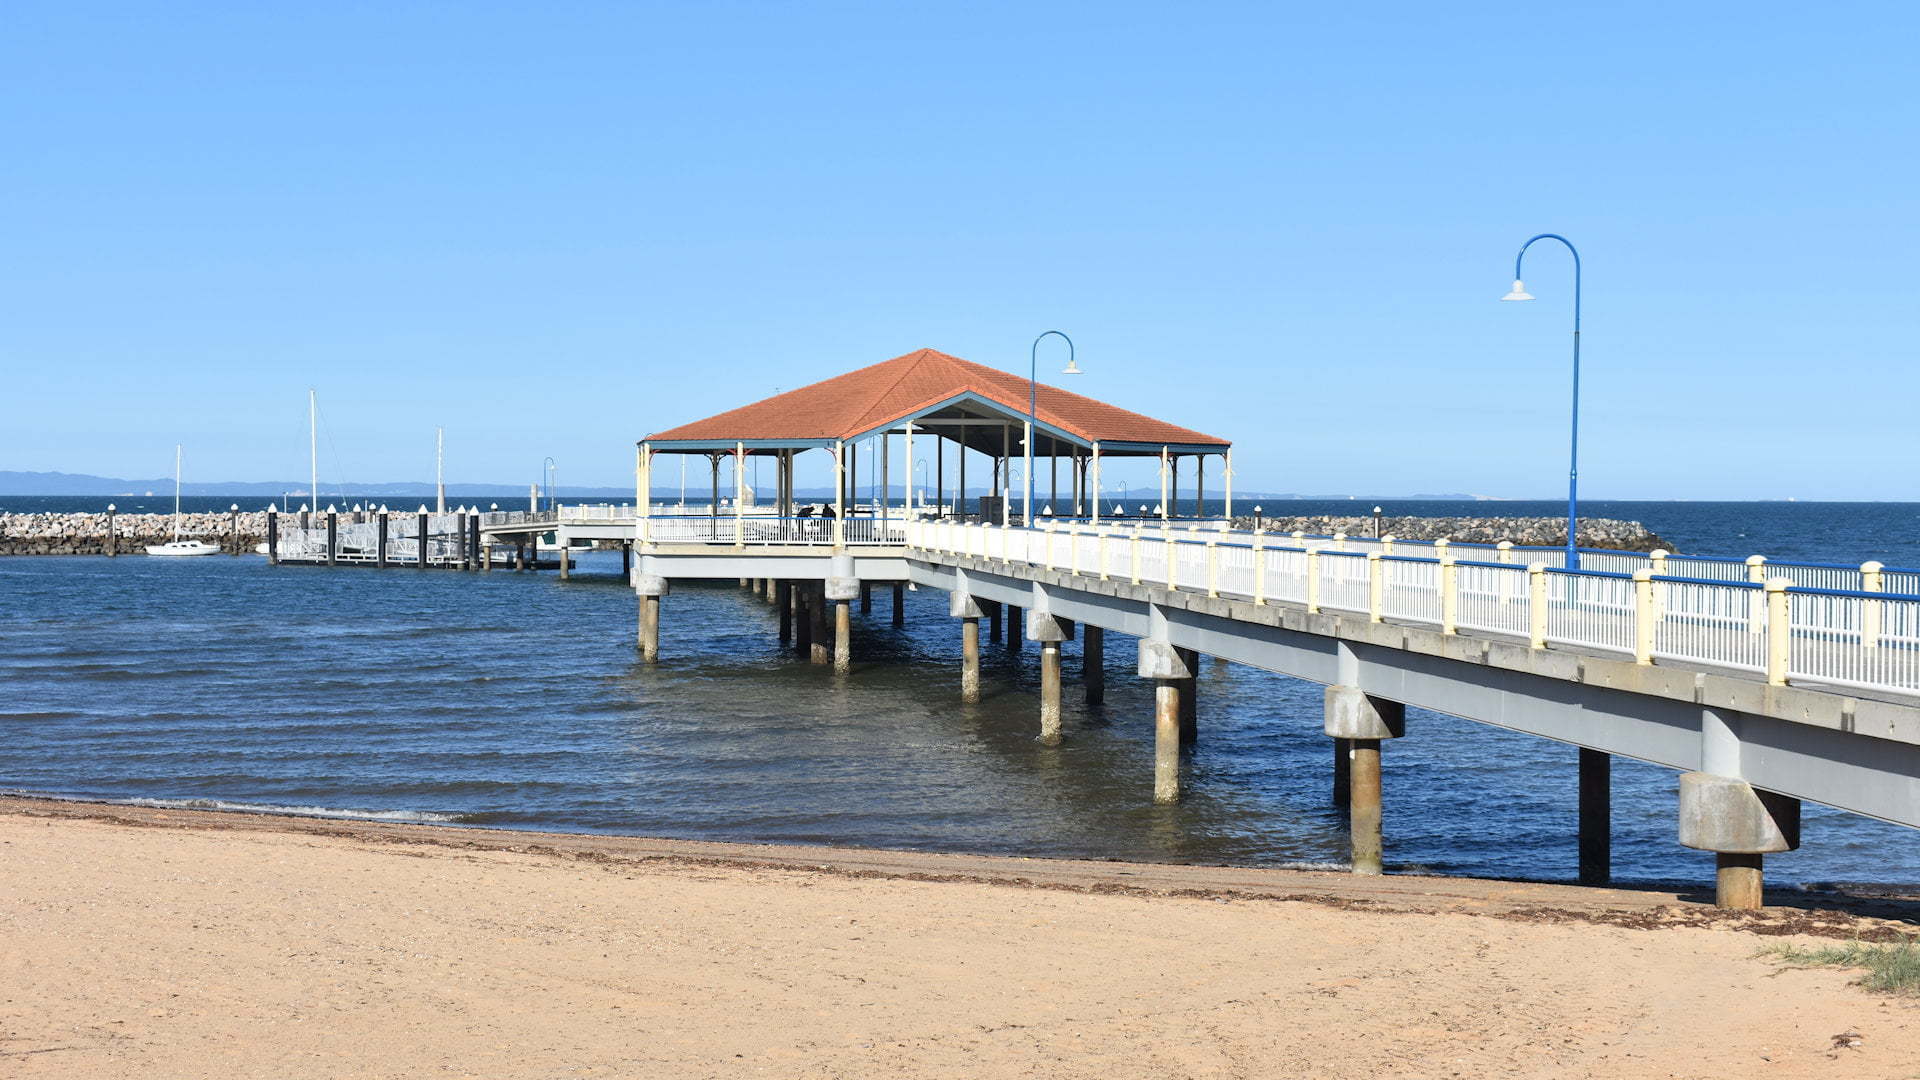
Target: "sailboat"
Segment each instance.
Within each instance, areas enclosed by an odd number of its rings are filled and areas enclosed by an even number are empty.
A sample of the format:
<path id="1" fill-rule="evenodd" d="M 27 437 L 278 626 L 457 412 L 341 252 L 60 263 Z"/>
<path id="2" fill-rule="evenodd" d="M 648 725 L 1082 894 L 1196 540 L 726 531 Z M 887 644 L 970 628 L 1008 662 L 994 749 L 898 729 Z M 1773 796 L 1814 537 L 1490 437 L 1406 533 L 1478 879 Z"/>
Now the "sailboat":
<path id="1" fill-rule="evenodd" d="M 218 554 L 220 549 L 216 546 L 199 540 L 184 540 L 180 535 L 181 472 L 182 448 L 176 445 L 176 484 L 173 539 L 163 544 L 145 546 L 147 554 L 153 556 L 197 556 Z"/>

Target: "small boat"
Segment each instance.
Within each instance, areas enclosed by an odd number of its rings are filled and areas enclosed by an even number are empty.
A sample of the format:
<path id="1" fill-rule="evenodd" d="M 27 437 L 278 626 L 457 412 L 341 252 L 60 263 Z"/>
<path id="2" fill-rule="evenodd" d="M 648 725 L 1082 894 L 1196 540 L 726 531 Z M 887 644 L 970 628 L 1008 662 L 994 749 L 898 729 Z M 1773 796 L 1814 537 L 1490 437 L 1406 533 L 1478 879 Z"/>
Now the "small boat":
<path id="1" fill-rule="evenodd" d="M 151 556 L 198 556 L 218 554 L 220 550 L 217 546 L 199 540 L 174 540 L 163 544 L 145 546 L 146 553 Z"/>
<path id="2" fill-rule="evenodd" d="M 182 448 L 176 445 L 176 485 L 174 519 L 174 538 L 166 543 L 146 546 L 144 551 L 151 556 L 201 556 L 218 554 L 220 550 L 216 545 L 197 540 L 188 540 L 180 538 L 181 462 Z"/>

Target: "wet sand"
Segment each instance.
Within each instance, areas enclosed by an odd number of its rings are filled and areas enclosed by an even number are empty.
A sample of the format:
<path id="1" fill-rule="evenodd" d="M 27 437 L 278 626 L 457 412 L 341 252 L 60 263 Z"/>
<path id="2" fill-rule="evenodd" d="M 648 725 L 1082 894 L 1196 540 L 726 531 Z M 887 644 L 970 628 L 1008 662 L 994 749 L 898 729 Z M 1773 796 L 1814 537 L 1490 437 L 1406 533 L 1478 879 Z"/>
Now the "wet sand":
<path id="1" fill-rule="evenodd" d="M 1920 1072 L 1920 1005 L 1858 990 L 1849 971 L 1781 969 L 1754 954 L 1772 941 L 1898 934 L 1914 911 L 1895 903 L 1730 916 L 1671 893 L 1456 879 L 1017 859 L 502 832 L 0 799 L 0 1074 L 8 1077 L 1111 1076 L 1909 1076 Z"/>

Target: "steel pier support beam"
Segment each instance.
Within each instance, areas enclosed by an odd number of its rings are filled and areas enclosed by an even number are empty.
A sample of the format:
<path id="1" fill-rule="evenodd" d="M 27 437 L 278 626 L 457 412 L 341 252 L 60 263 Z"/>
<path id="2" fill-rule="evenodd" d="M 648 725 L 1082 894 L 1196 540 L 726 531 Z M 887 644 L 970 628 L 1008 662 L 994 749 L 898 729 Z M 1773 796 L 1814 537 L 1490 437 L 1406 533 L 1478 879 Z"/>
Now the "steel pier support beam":
<path id="1" fill-rule="evenodd" d="M 1611 835 L 1611 754 L 1581 746 L 1579 750 L 1578 791 L 1579 819 L 1578 845 L 1579 880 L 1582 884 L 1603 885 L 1610 882 Z"/>
<path id="2" fill-rule="evenodd" d="M 1082 669 L 1085 698 L 1087 705 L 1100 705 L 1104 699 L 1104 628 L 1085 624 L 1082 628 L 1083 641 L 1082 652 L 1083 656 Z"/>
<path id="3" fill-rule="evenodd" d="M 774 603 L 778 613 L 779 641 L 784 644 L 792 640 L 793 592 L 792 583 L 784 579 L 773 582 Z"/>
<path id="4" fill-rule="evenodd" d="M 1333 748 L 1333 778 L 1331 802 L 1337 809 L 1344 811 L 1348 808 L 1350 790 L 1351 740 L 1337 737 L 1331 740 Z"/>
<path id="5" fill-rule="evenodd" d="M 811 623 L 811 663 L 825 665 L 832 662 L 832 648 L 830 638 L 832 626 L 823 582 L 808 582 Z"/>
<path id="6" fill-rule="evenodd" d="M 811 656 L 812 651 L 814 621 L 813 610 L 812 583 L 807 581 L 789 582 L 790 592 L 793 606 L 794 630 L 794 642 L 797 649 Z"/>
<path id="7" fill-rule="evenodd" d="M 1348 798 L 1352 870 L 1355 874 L 1374 875 L 1382 874 L 1382 816 L 1380 760 L 1381 741 L 1404 735 L 1404 704 L 1376 698 L 1353 686 L 1333 685 L 1326 688 L 1324 732 L 1332 738 L 1350 740 Z"/>
<path id="8" fill-rule="evenodd" d="M 1185 679 L 1181 687 L 1180 736 L 1184 744 L 1191 745 L 1197 742 L 1197 696 L 1198 674 L 1200 670 L 1200 655 L 1197 650 L 1182 649 L 1182 660 L 1191 674 Z"/>

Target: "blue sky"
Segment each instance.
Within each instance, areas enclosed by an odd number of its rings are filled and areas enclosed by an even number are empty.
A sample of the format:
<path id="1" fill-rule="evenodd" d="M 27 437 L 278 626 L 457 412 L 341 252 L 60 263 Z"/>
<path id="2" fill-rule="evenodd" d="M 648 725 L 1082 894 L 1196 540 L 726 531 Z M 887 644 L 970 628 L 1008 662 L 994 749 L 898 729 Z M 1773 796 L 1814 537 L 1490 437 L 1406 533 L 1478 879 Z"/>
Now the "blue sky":
<path id="1" fill-rule="evenodd" d="M 1565 232 L 1587 260 L 1582 491 L 1592 497 L 1920 499 L 1918 141 L 1911 5 L 1462 5 L 174 4 L 12 3 L 0 15 L 0 405 L 0 468 L 160 476 L 183 441 L 196 479 L 281 479 L 305 475 L 305 388 L 319 387 L 329 440 L 322 472 L 339 481 L 427 479 L 435 425 L 448 427 L 449 480 L 530 482 L 551 454 L 565 484 L 626 484 L 636 436 L 924 345 L 1017 370 L 1040 329 L 1072 333 L 1087 373 L 1075 389 L 1234 439 L 1240 488 L 1320 493 L 1450 491 L 1547 498 L 1564 491 L 1571 270 L 1562 250 L 1529 254 L 1532 304 L 1502 304 L 1516 247 L 1535 231 Z"/>

